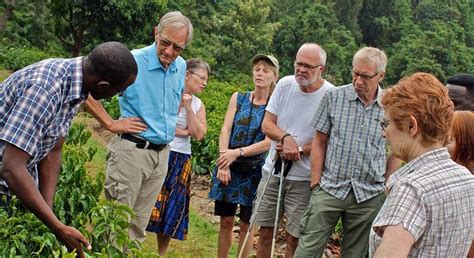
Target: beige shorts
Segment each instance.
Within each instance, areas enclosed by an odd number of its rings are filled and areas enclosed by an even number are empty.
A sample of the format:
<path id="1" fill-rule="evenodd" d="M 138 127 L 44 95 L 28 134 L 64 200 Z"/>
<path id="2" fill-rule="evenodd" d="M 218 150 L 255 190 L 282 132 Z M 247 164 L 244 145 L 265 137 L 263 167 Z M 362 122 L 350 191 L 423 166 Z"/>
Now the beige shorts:
<path id="1" fill-rule="evenodd" d="M 286 218 L 286 223 L 285 228 L 288 233 L 297 238 L 299 237 L 299 227 L 300 221 L 308 205 L 311 192 L 310 181 L 297 181 L 285 179 L 283 185 L 280 201 L 280 208 L 278 217 L 281 222 L 283 214 Z M 265 182 L 268 178 L 268 172 L 262 171 L 262 177 L 257 190 L 256 202 L 261 198 L 259 208 L 257 203 L 253 203 L 255 208 L 254 213 L 256 212 L 255 224 L 259 226 L 268 227 L 274 227 L 274 223 L 276 214 L 278 194 L 280 178 L 272 175 L 270 176 L 269 181 L 264 193 L 262 192 L 265 185 Z"/>

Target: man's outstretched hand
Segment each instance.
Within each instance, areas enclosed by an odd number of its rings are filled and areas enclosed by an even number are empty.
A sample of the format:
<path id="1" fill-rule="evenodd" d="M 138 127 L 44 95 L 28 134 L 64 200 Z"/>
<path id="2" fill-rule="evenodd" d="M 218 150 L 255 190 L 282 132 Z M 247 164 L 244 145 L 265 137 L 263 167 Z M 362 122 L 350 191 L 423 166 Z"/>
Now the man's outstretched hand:
<path id="1" fill-rule="evenodd" d="M 72 227 L 67 226 L 63 224 L 56 232 L 53 232 L 60 241 L 65 244 L 67 248 L 71 251 L 75 249 L 79 257 L 84 257 L 83 246 L 85 246 L 87 250 L 92 250 L 92 247 L 85 237 L 76 229 Z"/>

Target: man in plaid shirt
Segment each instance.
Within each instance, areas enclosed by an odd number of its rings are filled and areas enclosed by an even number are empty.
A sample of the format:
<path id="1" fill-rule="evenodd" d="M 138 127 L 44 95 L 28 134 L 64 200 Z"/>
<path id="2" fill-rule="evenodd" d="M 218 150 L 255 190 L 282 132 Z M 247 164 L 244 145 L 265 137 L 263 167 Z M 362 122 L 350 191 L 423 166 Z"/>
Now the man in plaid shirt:
<path id="1" fill-rule="evenodd" d="M 135 60 L 126 46 L 118 42 L 107 42 L 96 47 L 88 56 L 68 59 L 48 59 L 28 66 L 14 73 L 0 84 L 0 207 L 5 206 L 12 194 L 16 195 L 24 207 L 33 213 L 70 249 L 75 249 L 83 256 L 81 243 L 90 249 L 90 245 L 80 232 L 73 228 L 65 225 L 57 219 L 52 210 L 55 191 L 61 165 L 61 150 L 72 119 L 79 107 L 86 99 L 89 94 L 97 99 L 108 98 L 126 89 L 135 79 L 137 72 L 137 66 Z"/>
<path id="2" fill-rule="evenodd" d="M 400 161 L 392 156 L 387 158 L 386 149 L 386 142 L 382 135 L 379 123 L 383 116 L 383 109 L 380 103 L 382 90 L 379 84 L 384 79 L 387 58 L 384 52 L 379 49 L 365 46 L 354 55 L 352 70 L 352 84 L 338 87 L 326 94 L 313 117 L 311 124 L 315 127 L 316 131 L 311 148 L 311 166 L 312 180 L 311 185 L 312 191 L 308 208 L 301 221 L 301 235 L 295 257 L 320 257 L 333 230 L 340 217 L 344 228 L 344 237 L 341 248 L 342 257 L 365 257 L 368 249 L 368 238 L 372 222 L 384 201 L 384 180 L 400 166 Z"/>

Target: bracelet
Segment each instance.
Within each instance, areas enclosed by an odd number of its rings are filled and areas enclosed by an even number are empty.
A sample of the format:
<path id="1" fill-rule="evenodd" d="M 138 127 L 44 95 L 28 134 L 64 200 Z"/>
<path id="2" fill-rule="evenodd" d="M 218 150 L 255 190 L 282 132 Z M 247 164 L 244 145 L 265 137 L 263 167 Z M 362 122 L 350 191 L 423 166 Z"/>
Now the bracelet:
<path id="1" fill-rule="evenodd" d="M 280 140 L 280 141 L 283 145 L 285 137 L 290 136 L 292 135 L 288 133 L 287 133 L 283 136 L 282 137 Z"/>

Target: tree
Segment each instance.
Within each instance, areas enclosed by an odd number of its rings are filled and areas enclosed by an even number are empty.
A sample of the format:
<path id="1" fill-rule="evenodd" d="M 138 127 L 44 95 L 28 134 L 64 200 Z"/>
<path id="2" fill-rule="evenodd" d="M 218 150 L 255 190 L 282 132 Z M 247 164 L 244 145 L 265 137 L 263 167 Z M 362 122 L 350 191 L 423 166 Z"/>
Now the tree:
<path id="1" fill-rule="evenodd" d="M 412 19 L 412 10 L 410 0 L 365 0 L 362 10 L 359 12 L 358 21 L 359 26 L 363 35 L 363 43 L 366 45 L 382 48 L 386 48 L 396 41 L 397 43 L 404 34 L 414 29 L 414 25 Z"/>
<path id="2" fill-rule="evenodd" d="M 21 46 L 34 47 L 42 49 L 49 49 L 55 45 L 54 35 L 51 31 L 50 12 L 46 5 L 46 1 L 42 0 L 35 1 L 19 0 L 8 0 L 1 4 L 0 5 L 0 10 L 4 9 L 0 18 L 0 36 L 4 39 L 2 44 L 9 45 L 17 47 Z"/>
<path id="3" fill-rule="evenodd" d="M 298 48 L 304 43 L 311 42 L 317 43 L 325 49 L 328 55 L 325 76 L 332 82 L 336 84 L 340 84 L 350 81 L 349 71 L 351 64 L 351 59 L 357 48 L 355 38 L 351 32 L 343 25 L 338 20 L 334 11 L 334 5 L 318 3 L 318 0 L 311 4 L 305 3 L 294 3 L 291 8 L 285 8 L 288 3 L 284 1 L 276 1 L 273 7 L 276 12 L 283 16 L 277 17 L 274 14 L 272 17 L 281 23 L 281 28 L 276 34 L 273 41 L 273 49 L 279 58 L 281 67 L 280 75 L 284 75 L 293 74 L 294 69 L 293 64 Z"/>
<path id="4" fill-rule="evenodd" d="M 84 47 L 91 48 L 99 42 L 114 40 L 135 44 L 143 44 L 152 39 L 151 35 L 152 29 L 159 17 L 157 15 L 164 7 L 166 0 L 155 0 L 151 1 L 143 0 L 115 0 L 111 1 L 103 0 L 79 0 L 75 1 L 63 0 L 51 0 L 48 5 L 54 22 L 55 32 L 64 48 L 70 52 L 72 56 L 78 56 Z"/>
<path id="5" fill-rule="evenodd" d="M 400 76 L 405 76 L 420 71 L 434 73 L 441 81 L 445 81 L 447 77 L 453 74 L 461 72 L 470 72 L 474 71 L 474 48 L 465 46 L 463 34 L 458 33 L 463 30 L 459 25 L 446 23 L 439 21 L 433 21 L 432 30 L 417 30 L 403 37 L 401 41 L 395 44 L 391 50 L 391 60 L 389 63 L 389 68 L 390 72 L 387 79 L 390 83 L 395 83 Z"/>

